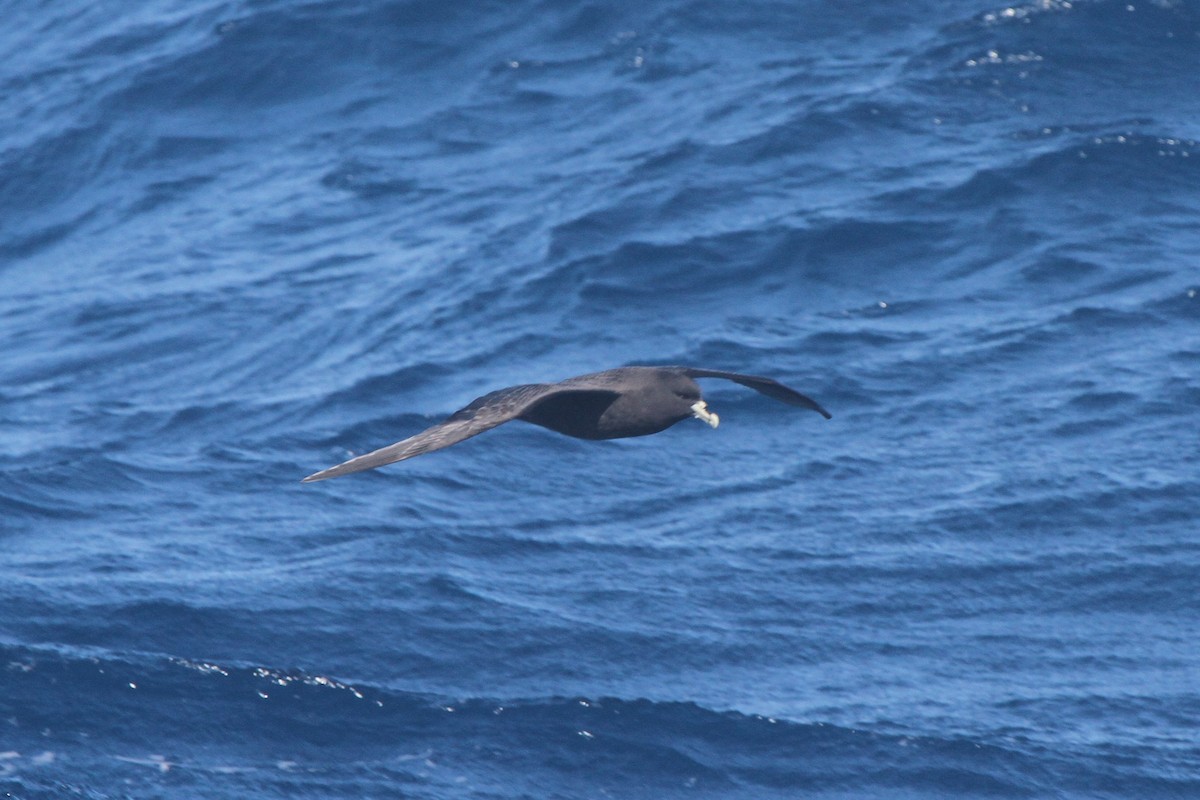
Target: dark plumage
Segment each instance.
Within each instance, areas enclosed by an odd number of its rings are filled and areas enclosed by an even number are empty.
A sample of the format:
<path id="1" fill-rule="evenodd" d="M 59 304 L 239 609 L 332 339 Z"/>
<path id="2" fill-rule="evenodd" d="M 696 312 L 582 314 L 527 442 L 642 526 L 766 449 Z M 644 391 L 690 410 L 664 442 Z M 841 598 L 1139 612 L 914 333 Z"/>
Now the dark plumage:
<path id="1" fill-rule="evenodd" d="M 581 439 L 611 439 L 655 434 L 693 415 L 715 428 L 720 418 L 708 410 L 694 378 L 720 378 L 734 381 L 787 404 L 814 410 L 828 419 L 832 416 L 813 400 L 769 378 L 715 370 L 686 367 L 647 367 L 630 366 L 579 376 L 552 384 L 531 384 L 509 387 L 484 395 L 441 422 L 409 438 L 306 477 L 302 482 L 312 482 L 378 467 L 447 447 L 517 418 Z"/>

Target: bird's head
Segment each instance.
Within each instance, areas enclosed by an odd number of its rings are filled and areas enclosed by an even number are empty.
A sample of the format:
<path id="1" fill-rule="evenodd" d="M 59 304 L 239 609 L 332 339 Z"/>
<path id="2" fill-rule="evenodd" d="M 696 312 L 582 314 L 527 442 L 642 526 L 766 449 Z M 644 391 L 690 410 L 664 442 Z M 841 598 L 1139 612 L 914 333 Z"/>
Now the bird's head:
<path id="1" fill-rule="evenodd" d="M 662 383 L 661 390 L 670 394 L 672 404 L 678 407 L 680 419 L 692 416 L 708 424 L 714 429 L 719 425 L 719 415 L 709 410 L 702 396 L 699 385 L 691 378 L 681 373 L 671 373 Z"/>

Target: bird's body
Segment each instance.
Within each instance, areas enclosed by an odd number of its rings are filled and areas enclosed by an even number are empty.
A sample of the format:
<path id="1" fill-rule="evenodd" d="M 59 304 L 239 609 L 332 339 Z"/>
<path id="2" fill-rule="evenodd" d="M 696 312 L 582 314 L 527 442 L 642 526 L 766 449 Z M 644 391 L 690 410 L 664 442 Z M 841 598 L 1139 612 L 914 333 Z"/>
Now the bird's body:
<path id="1" fill-rule="evenodd" d="M 692 405 L 702 400 L 699 387 L 684 373 L 645 367 L 627 367 L 570 378 L 559 383 L 539 385 L 545 396 L 518 414 L 516 418 L 578 438 L 596 440 L 651 435 L 695 414 Z"/>
<path id="2" fill-rule="evenodd" d="M 597 440 L 641 436 L 657 433 L 689 417 L 696 417 L 716 428 L 720 418 L 708 410 L 694 378 L 712 377 L 732 380 L 788 404 L 812 409 L 829 419 L 829 413 L 811 399 L 771 379 L 744 374 L 687 367 L 649 367 L 629 366 L 579 376 L 552 384 L 526 384 L 498 390 L 482 396 L 434 426 L 414 436 L 304 478 L 307 483 L 378 467 L 452 445 L 516 418 L 577 438 Z"/>

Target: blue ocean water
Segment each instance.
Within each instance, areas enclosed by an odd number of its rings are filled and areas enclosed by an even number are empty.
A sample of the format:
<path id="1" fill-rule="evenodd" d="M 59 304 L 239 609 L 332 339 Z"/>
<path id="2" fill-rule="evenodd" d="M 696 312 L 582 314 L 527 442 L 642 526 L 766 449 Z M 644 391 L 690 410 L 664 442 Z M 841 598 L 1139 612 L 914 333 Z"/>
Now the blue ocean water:
<path id="1" fill-rule="evenodd" d="M 1193 2 L 704 2 L 159 0 L 143 3 L 9 0 L 0 46 L 0 791 L 13 798 L 928 798 L 1200 798 L 1200 83 L 1200 6 Z M 770 375 L 818 399 L 835 414 L 829 423 L 725 382 L 704 384 L 722 427 L 686 422 L 648 439 L 584 443 L 516 422 L 448 450 L 373 472 L 302 486 L 300 476 L 412 434 L 493 388 L 639 363 L 686 364 Z"/>

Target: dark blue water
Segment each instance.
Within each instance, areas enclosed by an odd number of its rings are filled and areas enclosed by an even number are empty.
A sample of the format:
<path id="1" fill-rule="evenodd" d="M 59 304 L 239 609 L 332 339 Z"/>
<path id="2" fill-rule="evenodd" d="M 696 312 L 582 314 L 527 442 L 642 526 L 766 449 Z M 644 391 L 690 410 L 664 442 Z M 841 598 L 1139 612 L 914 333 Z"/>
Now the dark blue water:
<path id="1" fill-rule="evenodd" d="M 107 2 L 8 0 L 0 51 L 0 790 L 15 798 L 1109 798 L 1200 798 L 1200 6 L 1193 2 L 701 2 Z M 719 430 L 690 420 L 654 437 L 596 444 L 515 422 L 446 451 L 364 474 L 302 487 L 299 477 L 416 432 L 493 388 L 638 363 L 678 363 L 771 375 L 818 399 L 835 414 L 829 422 L 722 381 L 704 384 Z"/>

